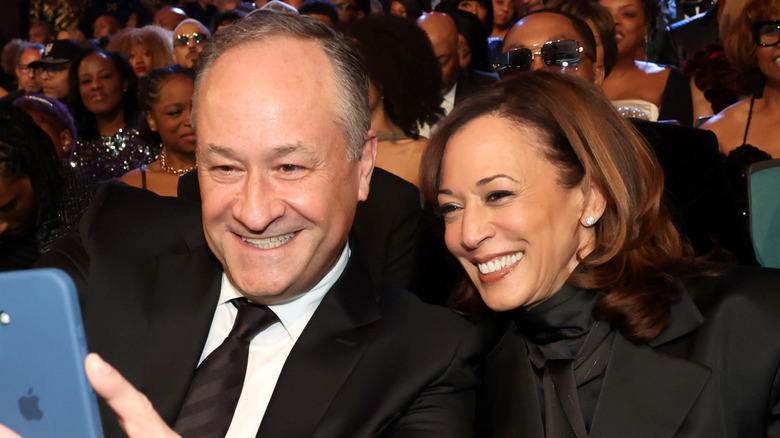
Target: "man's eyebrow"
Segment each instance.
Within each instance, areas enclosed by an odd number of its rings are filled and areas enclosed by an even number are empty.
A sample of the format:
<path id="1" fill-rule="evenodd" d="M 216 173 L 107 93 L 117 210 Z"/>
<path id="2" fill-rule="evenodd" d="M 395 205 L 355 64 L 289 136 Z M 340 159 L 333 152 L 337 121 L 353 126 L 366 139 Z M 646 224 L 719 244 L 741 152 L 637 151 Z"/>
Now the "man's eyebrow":
<path id="1" fill-rule="evenodd" d="M 270 154 L 276 157 L 284 157 L 296 152 L 306 154 L 313 155 L 312 149 L 307 147 L 301 143 L 290 143 L 276 146 L 270 149 Z M 238 160 L 240 157 L 233 148 L 228 147 L 211 143 L 206 145 L 204 152 L 216 154 L 230 159 L 234 159 Z"/>

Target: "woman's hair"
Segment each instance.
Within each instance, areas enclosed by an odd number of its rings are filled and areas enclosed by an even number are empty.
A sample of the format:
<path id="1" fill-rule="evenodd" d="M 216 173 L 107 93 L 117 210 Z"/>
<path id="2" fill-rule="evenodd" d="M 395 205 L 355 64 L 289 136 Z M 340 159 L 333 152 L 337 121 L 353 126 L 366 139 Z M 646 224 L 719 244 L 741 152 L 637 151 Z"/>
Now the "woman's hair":
<path id="1" fill-rule="evenodd" d="M 606 210 L 595 225 L 595 249 L 583 259 L 567 282 L 578 287 L 606 291 L 594 310 L 596 317 L 607 320 L 629 340 L 642 342 L 657 336 L 666 328 L 670 315 L 671 304 L 679 297 L 679 278 L 690 265 L 690 251 L 671 222 L 669 213 L 662 203 L 663 174 L 656 157 L 630 123 L 616 112 L 601 90 L 579 78 L 553 72 L 540 71 L 521 74 L 516 78 L 490 86 L 457 107 L 439 126 L 423 156 L 421 166 L 422 190 L 427 201 L 436 207 L 442 158 L 449 138 L 477 117 L 488 115 L 504 118 L 525 128 L 532 127 L 542 138 L 541 153 L 559 169 L 559 184 L 564 187 L 597 187 L 606 199 Z M 450 305 L 468 314 L 485 307 L 470 280 L 466 277 L 463 286 L 450 298 Z"/>
<path id="2" fill-rule="evenodd" d="M 492 72 L 492 66 L 490 62 L 487 41 L 489 34 L 487 34 L 476 16 L 466 11 L 457 9 L 454 9 L 447 13 L 455 22 L 459 34 L 463 36 L 467 43 L 471 51 L 472 57 L 469 68 L 475 69 L 488 72 Z"/>
<path id="3" fill-rule="evenodd" d="M 148 25 L 141 28 L 126 28 L 122 30 L 113 37 L 107 47 L 107 50 L 114 51 L 121 53 L 127 58 L 129 58 L 134 45 L 140 45 L 145 47 L 151 59 L 151 65 L 148 66 L 149 70 L 157 68 L 167 67 L 173 64 L 172 51 L 173 53 L 173 32 L 158 26 L 152 25 Z"/>
<path id="4" fill-rule="evenodd" d="M 755 93 L 757 85 L 762 84 L 765 77 L 758 67 L 756 44 L 754 38 L 754 29 L 757 22 L 771 20 L 775 16 L 780 15 L 780 5 L 774 0 L 751 0 L 744 8 L 742 13 L 731 28 L 730 32 L 724 37 L 724 47 L 726 56 L 734 68 L 740 72 L 739 86 L 744 92 Z"/>
<path id="5" fill-rule="evenodd" d="M 160 93 L 164 85 L 175 75 L 181 75 L 188 78 L 194 82 L 194 71 L 183 67 L 177 64 L 167 67 L 154 69 L 140 79 L 139 84 L 138 98 L 141 109 L 145 112 L 151 111 L 152 105 L 160 100 Z M 139 129 L 145 144 L 153 145 L 160 144 L 162 140 L 157 132 L 151 130 L 145 117 L 142 117 Z"/>
<path id="6" fill-rule="evenodd" d="M 14 106 L 23 110 L 29 114 L 35 112 L 41 115 L 58 133 L 68 129 L 74 142 L 78 135 L 73 118 L 65 105 L 55 98 L 49 97 L 42 94 L 26 94 L 16 98 L 13 102 Z M 72 143 L 71 147 L 75 146 Z"/>
<path id="7" fill-rule="evenodd" d="M 354 23 L 346 29 L 346 35 L 357 42 L 366 64 L 370 79 L 383 99 L 382 103 L 388 118 L 408 136 L 419 138 L 419 126 L 424 123 L 435 124 L 439 117 L 441 98 L 439 94 L 441 78 L 439 65 L 427 35 L 413 21 L 393 15 L 372 15 Z"/>
<path id="8" fill-rule="evenodd" d="M 7 179 L 29 178 L 35 198 L 38 203 L 39 213 L 47 211 L 55 206 L 60 198 L 63 183 L 60 168 L 60 161 L 50 137 L 40 128 L 28 114 L 8 103 L 0 103 L 0 178 Z"/>
<path id="9" fill-rule="evenodd" d="M 75 62 L 71 64 L 69 75 L 70 95 L 72 99 L 72 111 L 81 140 L 87 141 L 100 137 L 95 116 L 84 105 L 80 91 L 78 70 L 83 60 L 92 55 L 97 54 L 107 57 L 115 67 L 122 81 L 128 84 L 121 94 L 124 120 L 126 126 L 136 125 L 139 114 L 139 106 L 137 96 L 137 78 L 132 67 L 126 58 L 121 53 L 105 50 L 99 47 L 90 47 L 82 50 Z"/>

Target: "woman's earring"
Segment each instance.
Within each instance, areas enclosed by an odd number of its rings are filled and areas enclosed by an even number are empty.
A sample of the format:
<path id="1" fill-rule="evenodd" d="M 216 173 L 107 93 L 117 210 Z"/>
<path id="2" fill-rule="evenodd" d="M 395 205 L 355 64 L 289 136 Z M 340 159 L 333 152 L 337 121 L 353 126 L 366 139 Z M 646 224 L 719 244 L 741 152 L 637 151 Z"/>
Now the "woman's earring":
<path id="1" fill-rule="evenodd" d="M 593 216 L 590 216 L 586 218 L 585 223 L 587 227 L 593 226 L 595 224 L 596 220 Z"/>

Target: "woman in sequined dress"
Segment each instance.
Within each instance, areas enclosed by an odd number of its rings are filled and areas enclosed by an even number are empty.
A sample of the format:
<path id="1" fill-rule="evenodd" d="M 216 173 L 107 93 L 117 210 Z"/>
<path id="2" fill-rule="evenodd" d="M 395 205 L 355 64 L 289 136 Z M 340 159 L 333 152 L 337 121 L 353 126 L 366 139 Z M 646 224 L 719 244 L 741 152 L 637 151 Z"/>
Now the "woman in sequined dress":
<path id="1" fill-rule="evenodd" d="M 128 171 L 153 161 L 156 157 L 158 149 L 147 146 L 141 139 L 136 126 L 139 115 L 139 107 L 136 95 L 137 85 L 137 78 L 132 68 L 124 56 L 116 52 L 105 51 L 97 48 L 85 49 L 77 61 L 72 64 L 70 75 L 70 88 L 75 102 L 72 110 L 77 126 L 79 137 L 71 159 L 73 166 L 79 168 L 87 180 L 94 182 L 100 182 L 119 177 Z"/>
<path id="2" fill-rule="evenodd" d="M 158 160 L 129 172 L 122 177 L 121 181 L 133 186 L 149 190 L 163 196 L 176 196 L 179 177 L 195 168 L 195 145 L 196 141 L 195 130 L 190 121 L 192 106 L 192 96 L 194 89 L 194 80 L 191 70 L 187 70 L 178 65 L 172 67 L 155 69 L 140 80 L 139 92 L 140 102 L 146 115 L 142 131 L 149 133 L 153 144 L 163 143 Z"/>

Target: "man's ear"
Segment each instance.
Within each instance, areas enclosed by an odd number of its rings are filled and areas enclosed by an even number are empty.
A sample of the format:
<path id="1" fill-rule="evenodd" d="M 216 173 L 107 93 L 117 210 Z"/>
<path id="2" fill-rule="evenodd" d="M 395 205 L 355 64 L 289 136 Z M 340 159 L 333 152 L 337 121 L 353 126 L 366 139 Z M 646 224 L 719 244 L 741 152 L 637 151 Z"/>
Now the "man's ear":
<path id="1" fill-rule="evenodd" d="M 370 182 L 375 163 L 377 150 L 377 141 L 376 132 L 373 130 L 369 130 L 365 136 L 364 144 L 361 155 L 358 161 L 360 177 L 359 194 L 359 200 L 362 201 L 366 200 L 369 193 Z"/>

